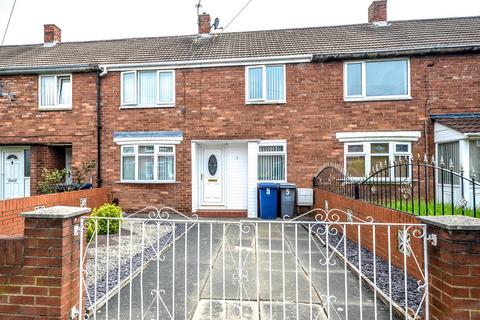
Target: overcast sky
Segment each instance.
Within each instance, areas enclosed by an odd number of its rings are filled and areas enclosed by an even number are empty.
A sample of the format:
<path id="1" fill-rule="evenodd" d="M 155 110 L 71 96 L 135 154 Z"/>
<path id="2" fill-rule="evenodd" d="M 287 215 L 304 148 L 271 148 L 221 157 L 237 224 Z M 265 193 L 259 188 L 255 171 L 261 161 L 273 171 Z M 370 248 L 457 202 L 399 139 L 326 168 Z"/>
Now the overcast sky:
<path id="1" fill-rule="evenodd" d="M 4 44 L 43 43 L 43 24 L 50 23 L 57 24 L 62 30 L 62 41 L 76 41 L 136 37 L 190 34 L 197 33 L 195 0 L 17 0 L 6 38 Z M 243 12 L 230 26 L 227 31 L 238 31 L 362 23 L 367 22 L 367 9 L 372 0 L 252 0 Z M 401 20 L 425 18 L 480 15 L 480 0 L 388 0 L 389 20 Z M 225 26 L 249 0 L 202 0 L 202 10 L 210 13 L 213 17 L 220 17 L 220 26 Z M 14 0 L 0 0 L 0 42 L 4 31 Z"/>

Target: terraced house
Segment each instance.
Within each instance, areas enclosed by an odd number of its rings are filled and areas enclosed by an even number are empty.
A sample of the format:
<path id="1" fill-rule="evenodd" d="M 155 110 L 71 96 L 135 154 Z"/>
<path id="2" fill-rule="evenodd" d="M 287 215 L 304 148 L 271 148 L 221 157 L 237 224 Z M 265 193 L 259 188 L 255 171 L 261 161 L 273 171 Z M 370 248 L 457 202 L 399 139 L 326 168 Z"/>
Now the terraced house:
<path id="1" fill-rule="evenodd" d="M 98 164 L 94 184 L 111 186 L 122 207 L 130 211 L 148 205 L 167 205 L 186 212 L 257 217 L 257 183 L 261 181 L 287 181 L 308 189 L 321 164 L 331 160 L 343 162 L 347 173 L 354 177 L 365 176 L 377 163 L 420 154 L 437 154 L 454 160 L 456 167 L 479 171 L 480 138 L 480 17 L 393 21 L 387 20 L 387 0 L 378 0 L 368 8 L 368 23 L 354 25 L 227 33 L 211 31 L 210 15 L 199 15 L 199 33 L 194 35 L 81 42 L 61 42 L 61 30 L 54 25 L 45 25 L 45 40 L 40 44 L 0 47 L 0 81 L 2 92 L 0 100 L 0 199 L 26 196 L 37 192 L 40 168 L 68 168 L 93 159 Z"/>

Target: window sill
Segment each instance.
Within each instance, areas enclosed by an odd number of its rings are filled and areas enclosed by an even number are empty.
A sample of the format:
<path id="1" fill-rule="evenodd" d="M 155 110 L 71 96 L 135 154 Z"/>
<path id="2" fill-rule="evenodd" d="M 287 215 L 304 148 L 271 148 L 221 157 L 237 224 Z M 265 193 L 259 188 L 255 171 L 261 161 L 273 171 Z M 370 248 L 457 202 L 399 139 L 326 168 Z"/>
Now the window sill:
<path id="1" fill-rule="evenodd" d="M 402 101 L 402 100 L 406 101 L 414 99 L 410 96 L 386 96 L 384 97 L 360 97 L 352 98 L 344 97 L 344 102 L 367 102 L 386 101 Z"/>
<path id="2" fill-rule="evenodd" d="M 39 111 L 71 111 L 72 109 L 71 105 L 70 107 L 66 106 L 68 107 L 41 107 L 40 106 Z"/>
<path id="3" fill-rule="evenodd" d="M 175 105 L 173 104 L 171 105 L 154 105 L 150 106 L 136 105 L 124 105 L 119 107 L 119 109 L 161 109 L 165 108 L 166 109 L 175 108 Z"/>
<path id="4" fill-rule="evenodd" d="M 246 101 L 245 104 L 248 105 L 281 105 L 285 105 L 286 103 L 286 101 Z"/>
<path id="5" fill-rule="evenodd" d="M 114 183 L 121 184 L 180 184 L 180 182 L 176 181 L 138 181 L 117 181 Z"/>

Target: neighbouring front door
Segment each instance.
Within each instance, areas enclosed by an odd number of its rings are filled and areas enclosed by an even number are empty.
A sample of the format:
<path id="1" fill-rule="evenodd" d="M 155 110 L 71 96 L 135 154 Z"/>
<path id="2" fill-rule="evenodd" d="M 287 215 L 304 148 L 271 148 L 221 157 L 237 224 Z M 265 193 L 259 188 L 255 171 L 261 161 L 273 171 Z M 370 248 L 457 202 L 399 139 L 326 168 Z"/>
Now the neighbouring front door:
<path id="1" fill-rule="evenodd" d="M 24 195 L 24 183 L 23 170 L 24 172 L 23 163 L 23 150 L 20 152 L 12 152 L 6 151 L 4 154 L 4 198 L 7 199 L 23 197 Z"/>
<path id="2" fill-rule="evenodd" d="M 222 166 L 223 162 L 223 149 L 219 148 L 205 148 L 203 154 L 203 161 L 201 173 L 203 188 L 203 205 L 207 206 L 224 205 L 223 193 L 223 170 Z"/>

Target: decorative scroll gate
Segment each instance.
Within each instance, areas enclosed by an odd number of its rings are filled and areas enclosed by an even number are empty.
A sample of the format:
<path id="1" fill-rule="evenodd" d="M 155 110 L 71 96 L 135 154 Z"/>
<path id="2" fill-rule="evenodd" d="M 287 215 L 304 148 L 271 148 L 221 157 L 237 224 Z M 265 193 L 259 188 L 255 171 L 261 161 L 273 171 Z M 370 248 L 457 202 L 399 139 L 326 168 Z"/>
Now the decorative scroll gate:
<path id="1" fill-rule="evenodd" d="M 428 318 L 428 277 L 426 249 L 426 226 L 421 224 L 384 224 L 361 220 L 348 211 L 316 209 L 292 220 L 206 220 L 185 216 L 169 208 L 148 209 L 148 216 L 134 215 L 120 219 L 91 217 L 82 219 L 82 238 L 85 231 L 90 239 L 81 244 L 80 319 L 411 319 Z"/>

